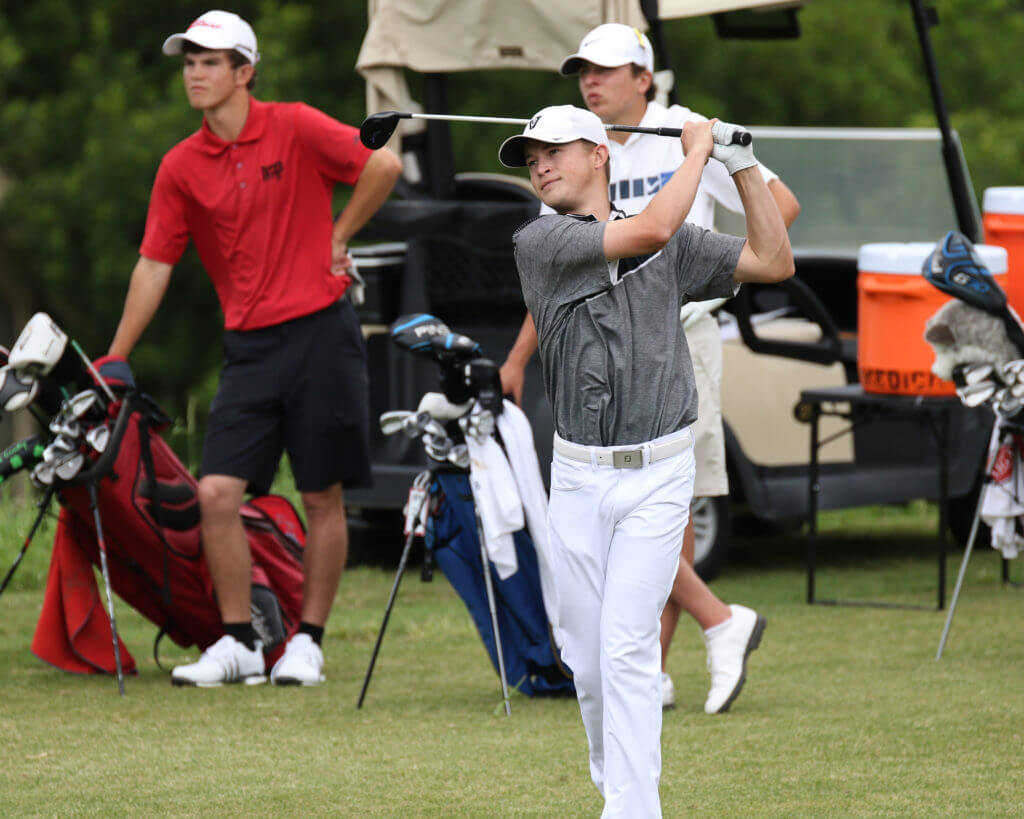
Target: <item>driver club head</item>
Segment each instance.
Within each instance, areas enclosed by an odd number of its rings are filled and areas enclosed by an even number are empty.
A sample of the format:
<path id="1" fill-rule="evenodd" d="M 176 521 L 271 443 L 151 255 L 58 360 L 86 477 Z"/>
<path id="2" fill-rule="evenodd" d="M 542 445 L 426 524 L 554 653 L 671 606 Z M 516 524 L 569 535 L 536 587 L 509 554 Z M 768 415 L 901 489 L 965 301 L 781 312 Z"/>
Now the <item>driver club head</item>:
<path id="1" fill-rule="evenodd" d="M 391 137 L 396 129 L 402 116 L 400 112 L 394 111 L 383 111 L 371 115 L 364 120 L 359 131 L 361 141 L 364 146 L 373 150 L 383 147 Z"/>
<path id="2" fill-rule="evenodd" d="M 409 411 L 397 410 L 384 412 L 380 417 L 379 422 L 381 431 L 386 437 L 397 433 L 403 431 L 406 420 L 416 414 Z"/>

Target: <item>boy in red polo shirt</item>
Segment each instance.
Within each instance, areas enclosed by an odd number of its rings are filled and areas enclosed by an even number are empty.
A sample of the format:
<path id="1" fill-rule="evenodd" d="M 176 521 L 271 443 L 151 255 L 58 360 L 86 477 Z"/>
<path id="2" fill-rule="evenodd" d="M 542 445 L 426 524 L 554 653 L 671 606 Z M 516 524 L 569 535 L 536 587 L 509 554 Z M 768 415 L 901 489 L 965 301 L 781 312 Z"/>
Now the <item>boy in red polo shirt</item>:
<path id="1" fill-rule="evenodd" d="M 228 682 L 262 683 L 266 677 L 262 650 L 250 620 L 250 555 L 239 512 L 246 490 L 268 491 L 283 450 L 288 452 L 308 521 L 302 623 L 270 675 L 273 683 L 314 685 L 323 681 L 320 639 L 347 557 L 347 532 L 342 489 L 369 483 L 367 379 L 365 353 L 358 321 L 344 292 L 352 282 L 348 242 L 384 202 L 401 171 L 400 160 L 387 149 L 371 153 L 360 144 L 357 131 L 301 103 L 261 103 L 249 95 L 259 57 L 252 28 L 234 13 L 211 10 L 163 43 L 164 54 L 184 54 L 184 86 L 191 105 L 205 114 L 201 129 L 171 149 L 161 162 L 151 196 L 146 230 L 110 355 L 127 357 L 155 313 L 190 237 L 216 289 L 225 318 L 224 361 L 218 392 L 210 410 L 199 489 L 203 546 L 216 592 L 226 636 L 205 650 L 198 662 L 173 669 L 172 683 L 212 687 Z M 337 181 L 354 186 L 350 201 L 336 222 L 331 219 L 332 190 Z"/>

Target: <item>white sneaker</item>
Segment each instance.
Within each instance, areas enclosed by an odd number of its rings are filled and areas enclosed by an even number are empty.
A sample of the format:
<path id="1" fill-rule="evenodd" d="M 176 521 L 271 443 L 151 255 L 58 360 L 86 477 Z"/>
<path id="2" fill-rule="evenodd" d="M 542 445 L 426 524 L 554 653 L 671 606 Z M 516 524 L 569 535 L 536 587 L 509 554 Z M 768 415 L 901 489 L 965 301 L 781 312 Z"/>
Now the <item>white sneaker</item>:
<path id="1" fill-rule="evenodd" d="M 260 641 L 256 640 L 254 650 L 249 650 L 245 645 L 229 635 L 225 635 L 205 650 L 196 663 L 174 667 L 170 681 L 177 686 L 190 685 L 200 687 L 217 687 L 227 683 L 243 682 L 249 686 L 266 682 L 265 664 Z"/>
<path id="2" fill-rule="evenodd" d="M 662 704 L 663 710 L 668 710 L 674 708 L 676 704 L 674 688 L 673 682 L 671 678 L 664 670 L 661 674 L 661 686 Z"/>
<path id="3" fill-rule="evenodd" d="M 274 666 L 269 677 L 274 685 L 299 685 L 312 686 L 321 684 L 326 680 L 322 672 L 324 658 L 320 648 L 307 633 L 297 633 L 288 642 L 284 653 Z"/>
<path id="4" fill-rule="evenodd" d="M 705 633 L 705 638 L 708 656 L 707 663 L 711 676 L 711 688 L 705 704 L 705 712 L 709 714 L 724 713 L 739 695 L 745 682 L 747 657 L 759 645 L 767 620 L 751 609 L 738 605 L 729 605 L 732 615 L 721 630 L 709 638 Z"/>

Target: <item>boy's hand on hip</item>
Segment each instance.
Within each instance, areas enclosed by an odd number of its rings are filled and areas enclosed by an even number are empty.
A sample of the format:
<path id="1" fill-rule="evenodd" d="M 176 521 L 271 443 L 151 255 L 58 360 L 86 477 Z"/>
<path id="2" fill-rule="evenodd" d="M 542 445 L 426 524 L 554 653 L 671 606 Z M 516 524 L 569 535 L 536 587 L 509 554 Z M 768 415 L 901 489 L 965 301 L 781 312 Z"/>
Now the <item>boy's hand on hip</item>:
<path id="1" fill-rule="evenodd" d="M 332 239 L 332 255 L 331 270 L 332 274 L 338 276 L 345 275 L 349 275 L 353 264 L 347 248 L 347 242 L 337 239 Z"/>

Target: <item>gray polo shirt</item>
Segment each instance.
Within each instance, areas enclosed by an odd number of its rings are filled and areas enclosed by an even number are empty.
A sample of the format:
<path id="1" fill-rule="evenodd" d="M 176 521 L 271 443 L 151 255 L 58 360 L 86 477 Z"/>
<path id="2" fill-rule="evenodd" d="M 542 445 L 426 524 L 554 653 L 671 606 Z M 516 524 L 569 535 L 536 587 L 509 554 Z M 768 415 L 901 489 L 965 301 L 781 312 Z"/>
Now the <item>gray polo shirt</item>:
<path id="1" fill-rule="evenodd" d="M 515 255 L 525 302 L 536 323 L 546 391 L 553 410 L 556 432 L 565 440 L 587 446 L 611 446 L 643 443 L 674 432 L 697 420 L 697 396 L 691 362 L 678 312 L 684 302 L 732 296 L 736 286 L 733 276 L 744 240 L 684 224 L 661 251 L 646 257 L 607 262 L 603 253 L 603 234 L 606 223 L 585 216 L 542 215 L 521 226 L 514 235 Z"/>

